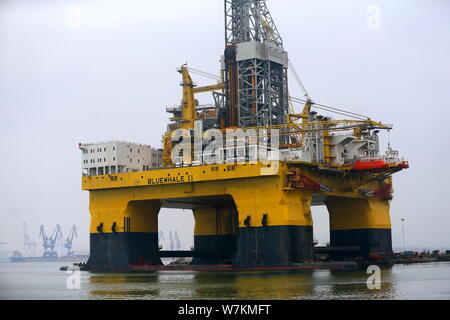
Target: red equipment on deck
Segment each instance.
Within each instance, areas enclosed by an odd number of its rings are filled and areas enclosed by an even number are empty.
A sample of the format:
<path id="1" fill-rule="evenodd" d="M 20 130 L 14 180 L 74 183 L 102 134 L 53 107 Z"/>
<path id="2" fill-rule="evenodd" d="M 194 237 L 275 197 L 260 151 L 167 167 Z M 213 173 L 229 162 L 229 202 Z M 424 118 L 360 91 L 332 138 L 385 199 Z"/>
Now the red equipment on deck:
<path id="1" fill-rule="evenodd" d="M 376 170 L 389 168 L 391 166 L 384 160 L 370 160 L 368 161 L 355 161 L 353 167 L 353 169 L 357 171 Z M 403 169 L 407 169 L 409 168 L 409 164 L 406 160 L 402 162 L 397 164 L 397 167 L 399 167 Z"/>
<path id="2" fill-rule="evenodd" d="M 385 160 L 374 160 L 372 161 L 355 161 L 354 166 L 354 170 L 362 171 L 363 170 L 369 170 L 384 169 L 389 167 Z"/>

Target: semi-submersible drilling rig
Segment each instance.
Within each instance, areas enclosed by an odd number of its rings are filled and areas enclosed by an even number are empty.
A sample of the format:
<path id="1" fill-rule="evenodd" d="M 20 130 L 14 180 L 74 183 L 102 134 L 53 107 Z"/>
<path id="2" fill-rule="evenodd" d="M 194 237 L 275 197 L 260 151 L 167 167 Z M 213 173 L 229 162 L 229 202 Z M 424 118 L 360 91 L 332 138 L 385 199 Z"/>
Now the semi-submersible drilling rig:
<path id="1" fill-rule="evenodd" d="M 374 258 L 392 253 L 391 228 L 389 209 L 393 194 L 392 175 L 408 167 L 408 162 L 398 159 L 398 153 L 389 148 L 385 155 L 380 155 L 378 133 L 382 130 L 391 130 L 392 126 L 375 122 L 358 114 L 314 103 L 305 92 L 305 100 L 290 98 L 288 87 L 288 70 L 291 66 L 280 35 L 264 0 L 225 0 L 225 51 L 221 61 L 222 74 L 217 83 L 204 87 L 197 87 L 189 74 L 196 72 L 185 65 L 181 68 L 183 94 L 181 106 L 166 109 L 173 117 L 163 140 L 162 167 L 144 166 L 142 170 L 120 171 L 95 163 L 96 158 L 83 162 L 95 168 L 85 169 L 81 187 L 90 192 L 91 232 L 90 270 L 130 270 L 162 265 L 158 242 L 158 214 L 162 208 L 192 209 L 195 219 L 193 265 L 226 265 L 235 268 L 290 268 L 315 259 L 311 206 L 327 206 L 330 218 L 330 250 L 332 259 Z M 235 154 L 230 151 L 235 145 L 234 135 L 226 135 L 224 145 L 217 143 L 215 149 L 226 159 L 224 164 L 207 162 L 202 155 L 208 142 L 218 142 L 220 133 L 236 133 L 240 129 L 245 132 L 259 132 L 260 152 L 265 148 L 268 161 L 250 161 L 252 142 Z M 215 104 L 203 106 L 199 104 L 196 94 L 212 92 Z M 353 120 L 337 120 L 320 115 L 314 110 L 324 110 L 347 116 Z M 181 140 L 195 143 L 195 147 L 175 151 Z M 84 154 L 95 153 L 96 145 L 79 145 Z M 302 102 L 302 114 L 295 113 L 291 103 Z M 277 142 L 280 151 L 275 154 L 268 143 Z M 187 134 L 179 136 L 180 129 Z"/>

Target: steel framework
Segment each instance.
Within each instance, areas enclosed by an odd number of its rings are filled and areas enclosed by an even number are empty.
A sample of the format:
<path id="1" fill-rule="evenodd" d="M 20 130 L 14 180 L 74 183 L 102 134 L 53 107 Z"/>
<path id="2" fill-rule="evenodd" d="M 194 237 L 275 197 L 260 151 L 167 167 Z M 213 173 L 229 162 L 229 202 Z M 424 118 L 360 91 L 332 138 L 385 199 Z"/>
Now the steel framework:
<path id="1" fill-rule="evenodd" d="M 278 47 L 283 47 L 283 41 L 279 33 L 266 4 L 266 0 L 225 0 L 225 29 L 226 45 L 230 45 L 238 43 L 256 41 L 258 42 L 269 43 Z"/>
<path id="2" fill-rule="evenodd" d="M 286 123 L 289 112 L 288 85 L 287 66 L 273 61 L 267 53 L 271 50 L 278 50 L 284 54 L 283 42 L 264 0 L 225 0 L 226 42 L 227 49 L 226 56 L 226 62 L 227 66 L 225 72 L 226 76 L 227 106 L 229 113 L 233 115 L 227 125 L 231 126 L 246 127 L 280 125 Z M 245 47 L 238 47 L 245 43 L 259 43 L 263 44 L 260 51 L 264 51 L 267 55 L 267 60 L 258 54 L 253 56 L 250 48 L 250 56 L 246 59 L 236 58 L 240 50 L 245 51 Z"/>

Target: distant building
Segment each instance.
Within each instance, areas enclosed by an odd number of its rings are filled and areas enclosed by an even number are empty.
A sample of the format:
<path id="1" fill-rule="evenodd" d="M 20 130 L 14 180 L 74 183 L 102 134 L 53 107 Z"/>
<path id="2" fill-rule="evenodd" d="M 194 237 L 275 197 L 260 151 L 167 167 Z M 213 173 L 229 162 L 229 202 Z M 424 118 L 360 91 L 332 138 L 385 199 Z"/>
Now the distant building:
<path id="1" fill-rule="evenodd" d="M 123 142 L 118 141 L 116 142 L 111 142 L 87 144 L 79 144 L 79 148 L 82 152 L 82 170 L 83 176 L 90 176 L 114 174 L 147 171 L 162 167 L 162 150 L 157 150 L 149 146 L 140 144 Z"/>

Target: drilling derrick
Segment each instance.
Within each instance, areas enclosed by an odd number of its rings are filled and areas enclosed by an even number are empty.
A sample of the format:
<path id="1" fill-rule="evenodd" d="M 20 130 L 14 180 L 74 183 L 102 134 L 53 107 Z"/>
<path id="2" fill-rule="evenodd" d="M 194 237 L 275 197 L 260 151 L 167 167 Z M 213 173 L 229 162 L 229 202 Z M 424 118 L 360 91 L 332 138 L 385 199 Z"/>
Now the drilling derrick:
<path id="1" fill-rule="evenodd" d="M 225 68 L 226 90 L 227 125 L 231 127 L 239 127 L 243 128 L 268 126 L 285 124 L 289 113 L 288 94 L 288 79 L 287 75 L 288 63 L 288 54 L 283 48 L 283 43 L 265 2 L 260 0 L 225 0 L 225 39 L 226 47 L 223 60 Z"/>

